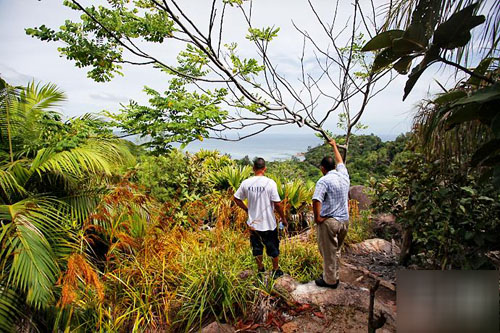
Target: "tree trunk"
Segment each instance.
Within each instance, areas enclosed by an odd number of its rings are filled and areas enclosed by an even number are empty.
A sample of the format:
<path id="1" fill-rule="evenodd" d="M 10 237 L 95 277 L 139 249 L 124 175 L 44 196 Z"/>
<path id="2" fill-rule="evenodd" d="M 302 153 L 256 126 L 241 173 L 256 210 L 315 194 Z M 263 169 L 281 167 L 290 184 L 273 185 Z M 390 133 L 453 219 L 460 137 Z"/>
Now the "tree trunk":
<path id="1" fill-rule="evenodd" d="M 400 264 L 406 266 L 410 257 L 411 253 L 412 239 L 412 232 L 414 230 L 410 227 L 408 227 L 404 229 L 402 239 L 402 243 L 400 256 L 399 261 Z"/>

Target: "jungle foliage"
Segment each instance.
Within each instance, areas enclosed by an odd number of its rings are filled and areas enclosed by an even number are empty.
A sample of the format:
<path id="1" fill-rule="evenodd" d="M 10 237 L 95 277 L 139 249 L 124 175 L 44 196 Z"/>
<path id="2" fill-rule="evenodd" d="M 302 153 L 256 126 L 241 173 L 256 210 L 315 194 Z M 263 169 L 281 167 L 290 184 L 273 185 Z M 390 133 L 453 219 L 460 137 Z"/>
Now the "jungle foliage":
<path id="1" fill-rule="evenodd" d="M 380 138 L 374 135 L 352 135 L 349 152 L 347 160 L 348 169 L 351 181 L 351 185 L 367 185 L 372 177 L 379 179 L 383 178 L 387 176 L 392 162 L 397 158 L 398 154 L 403 153 L 408 138 L 408 134 L 405 135 L 401 134 L 393 141 L 383 142 Z M 326 156 L 332 156 L 331 147 L 325 144 L 320 146 L 309 149 L 305 154 L 305 164 L 318 168 L 322 158 Z M 336 139 L 340 141 L 344 138 L 340 136 Z"/>
<path id="2" fill-rule="evenodd" d="M 0 246 L 0 330 L 5 331 L 33 330 L 46 331 L 127 331 L 140 329 L 163 330 L 187 330 L 198 328 L 208 320 L 230 321 L 247 314 L 252 304 L 271 292 L 272 285 L 263 285 L 254 276 L 242 280 L 240 273 L 254 267 L 245 226 L 246 214 L 233 203 L 234 190 L 251 174 L 251 168 L 240 166 L 227 156 L 213 151 L 201 151 L 191 154 L 174 149 L 162 154 L 148 154 L 131 143 L 115 137 L 110 123 L 92 115 L 64 120 L 57 108 L 65 96 L 55 85 L 30 83 L 25 87 L 14 87 L 1 80 L 0 95 Z M 307 242 L 283 241 L 282 266 L 298 281 L 309 281 L 319 274 L 322 264 L 313 239 Z M 313 188 L 300 179 L 286 179 L 278 176 L 279 190 L 294 232 L 310 226 L 303 216 L 309 207 Z"/>
<path id="3" fill-rule="evenodd" d="M 148 107 L 132 102 L 108 122 L 90 114 L 66 120 L 58 109 L 65 96 L 55 85 L 30 83 L 20 88 L 0 81 L 0 331 L 192 331 L 215 319 L 228 322 L 254 314 L 257 306 L 272 297 L 272 284 L 264 284 L 252 274 L 243 279 L 242 272 L 255 269 L 248 240 L 246 214 L 233 203 L 234 190 L 251 174 L 250 158 L 238 162 L 217 152 L 202 151 L 192 155 L 170 147 L 171 142 L 187 142 L 207 136 L 214 125 L 238 122 L 223 107 L 227 102 L 259 119 L 298 124 L 327 135 L 321 124 L 304 109 L 286 109 L 277 94 L 270 104 L 250 92 L 260 72 L 280 78 L 266 59 L 267 44 L 278 35 L 278 28 L 251 28 L 247 37 L 261 52 L 263 64 L 255 59 L 238 56 L 236 43 L 223 45 L 228 64 L 222 63 L 210 40 L 216 10 L 212 11 L 208 37 L 198 31 L 180 11 L 157 1 L 108 1 L 109 6 L 82 7 L 77 0 L 63 1 L 66 6 L 83 13 L 78 21 L 68 21 L 57 31 L 43 25 L 25 32 L 41 40 L 63 42 L 60 52 L 79 67 L 89 67 L 88 76 L 97 81 L 108 81 L 121 71 L 121 66 L 134 60 L 124 56 L 124 47 L 140 59 L 136 65 L 151 65 L 173 77 L 163 94 L 146 87 L 150 99 Z M 400 0 L 390 12 L 385 31 L 378 30 L 362 51 L 374 51 L 374 64 L 363 63 L 364 74 L 356 80 L 348 74 L 360 68 L 346 66 L 342 80 L 369 98 L 376 74 L 393 69 L 407 74 L 414 59 L 422 58 L 409 74 L 403 98 L 408 95 L 424 71 L 437 61 L 467 74 L 455 86 L 418 107 L 412 132 L 391 142 L 382 142 L 377 136 L 350 136 L 348 163 L 352 184 L 370 184 L 374 192 L 374 209 L 393 213 L 413 238 L 409 260 L 420 268 L 461 269 L 493 268 L 488 253 L 500 249 L 499 131 L 500 109 L 498 42 L 498 4 L 494 4 L 488 18 L 477 14 L 483 2 L 461 1 Z M 309 149 L 303 161 L 296 160 L 269 162 L 269 176 L 275 180 L 290 223 L 290 234 L 312 227 L 310 202 L 321 158 L 331 154 L 330 147 L 325 145 Z M 302 282 L 309 281 L 321 273 L 321 259 L 312 235 L 304 242 L 283 234 L 281 265 L 292 277 Z M 133 40 L 160 43 L 170 38 L 185 39 L 184 33 L 191 39 L 173 67 L 133 47 Z M 472 68 L 450 58 L 449 54 L 461 54 L 473 40 L 470 32 L 486 24 L 492 47 Z M 351 227 L 346 242 L 359 242 L 371 236 L 370 211 L 360 213 L 351 201 Z M 118 124 L 129 133 L 151 137 L 152 155 L 113 134 L 112 126 Z M 226 88 L 187 90 L 187 85 L 203 82 L 234 84 L 238 91 L 232 100 Z M 354 34 L 348 49 L 338 48 L 341 59 L 349 54 L 364 60 L 358 37 Z M 220 5 L 244 9 L 240 0 L 227 0 Z M 276 110 L 289 111 L 290 117 L 273 119 Z M 337 107 L 347 102 L 341 88 L 341 99 Z M 207 77 L 208 64 L 217 69 Z M 359 121 L 364 106 L 353 122 Z M 280 88 L 291 88 L 285 81 Z M 399 18 L 407 14 L 406 24 Z"/>
<path id="4" fill-rule="evenodd" d="M 393 170 L 392 176 L 376 185 L 375 198 L 379 209 L 392 211 L 400 218 L 407 231 L 408 256 L 400 258 L 406 261 L 410 259 L 430 267 L 472 269 L 491 267 L 492 262 L 487 259 L 492 251 L 498 250 L 500 169 L 498 120 L 500 119 L 498 35 L 500 8 L 498 3 L 491 4 L 488 17 L 476 13 L 488 3 L 483 1 L 431 1 L 421 0 L 412 3 L 409 19 L 403 29 L 390 30 L 377 35 L 364 46 L 365 51 L 377 51 L 373 71 L 389 66 L 403 74 L 407 74 L 413 59 L 421 57 L 422 61 L 410 72 L 404 91 L 403 99 L 408 95 L 423 72 L 433 63 L 440 62 L 457 70 L 458 79 L 454 87 L 448 90 L 441 86 L 444 92 L 429 101 L 422 101 L 415 116 L 411 147 L 412 154 L 404 154 Z M 482 28 L 484 35 L 474 40 L 470 31 L 476 27 Z M 474 66 L 463 66 L 464 61 L 474 56 L 481 55 Z M 396 11 L 395 15 L 389 18 L 388 23 L 399 22 L 393 18 L 409 14 Z M 472 46 L 479 42 L 481 47 L 477 49 Z M 411 3 L 402 1 L 403 5 Z"/>

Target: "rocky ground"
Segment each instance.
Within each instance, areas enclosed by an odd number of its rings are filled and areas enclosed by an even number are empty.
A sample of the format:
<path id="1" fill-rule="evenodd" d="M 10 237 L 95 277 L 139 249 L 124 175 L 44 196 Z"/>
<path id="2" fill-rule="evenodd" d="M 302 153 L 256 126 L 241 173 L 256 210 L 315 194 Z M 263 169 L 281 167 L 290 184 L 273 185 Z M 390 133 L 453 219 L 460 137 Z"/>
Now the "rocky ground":
<path id="1" fill-rule="evenodd" d="M 255 303 L 250 319 L 246 322 L 240 322 L 234 326 L 214 322 L 202 329 L 203 333 L 256 332 L 306 332 L 310 333 L 331 332 L 366 332 L 368 319 L 370 294 L 369 290 L 379 279 L 380 285 L 376 293 L 374 310 L 376 315 L 383 315 L 386 319 L 386 324 L 376 332 L 396 332 L 396 308 L 395 272 L 398 267 L 396 258 L 399 250 L 395 244 L 381 239 L 371 239 L 345 249 L 342 259 L 340 274 L 341 283 L 337 289 L 317 287 L 312 281 L 303 285 L 286 275 L 276 280 L 274 287 L 276 295 L 264 295 Z"/>
<path id="2" fill-rule="evenodd" d="M 389 242 L 382 239 L 370 239 L 361 243 L 355 244 L 346 248 L 342 256 L 343 262 L 368 270 L 374 275 L 379 278 L 395 284 L 396 272 L 399 269 L 403 269 L 403 267 L 398 264 L 398 258 L 400 251 L 399 247 L 394 242 Z"/>

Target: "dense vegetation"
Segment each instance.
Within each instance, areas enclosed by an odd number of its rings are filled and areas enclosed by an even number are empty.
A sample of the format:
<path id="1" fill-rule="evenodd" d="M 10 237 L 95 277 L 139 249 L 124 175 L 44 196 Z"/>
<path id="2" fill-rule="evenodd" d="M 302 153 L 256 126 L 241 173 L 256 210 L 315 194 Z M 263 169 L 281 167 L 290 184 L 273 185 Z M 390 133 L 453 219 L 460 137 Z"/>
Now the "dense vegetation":
<path id="1" fill-rule="evenodd" d="M 209 318 L 228 321 L 245 314 L 256 298 L 267 296 L 273 285 L 263 285 L 252 276 L 244 279 L 239 275 L 254 266 L 245 226 L 246 214 L 234 205 L 232 195 L 241 182 L 251 174 L 250 166 L 241 166 L 227 156 L 211 151 L 201 151 L 193 155 L 174 149 L 164 153 L 151 155 L 131 143 L 114 137 L 108 123 L 89 114 L 65 121 L 54 109 L 65 96 L 56 86 L 30 84 L 26 87 L 13 87 L 2 81 L 1 169 L 1 226 L 0 323 L 2 330 L 37 328 L 43 331 L 69 329 L 83 331 L 102 331 L 133 330 L 138 327 L 157 330 L 197 328 Z M 307 218 L 314 184 L 303 178 L 293 178 L 276 173 L 269 175 L 276 180 L 290 220 L 289 232 L 297 232 L 311 225 Z M 282 244 L 281 267 L 298 281 L 308 281 L 319 275 L 321 264 L 315 241 L 285 240 Z M 366 218 L 353 212 L 353 227 L 360 231 L 350 235 L 349 241 L 358 241 L 370 235 Z"/>
<path id="2" fill-rule="evenodd" d="M 340 95 L 322 122 L 316 119 L 306 104 L 269 64 L 265 49 L 278 32 L 277 28 L 251 28 L 246 38 L 256 44 L 261 59 L 239 57 L 236 44 L 227 44 L 221 57 L 213 48 L 211 34 L 216 10 L 212 10 L 208 38 L 179 10 L 181 15 L 176 15 L 166 1 L 108 1 L 109 6 L 84 8 L 75 0 L 63 4 L 82 13 L 78 22 L 67 20 L 58 32 L 42 25 L 26 32 L 42 40 L 65 42 L 60 52 L 81 67 L 90 67 L 89 76 L 98 81 L 107 81 L 121 71 L 121 64 L 151 65 L 171 76 L 164 94 L 148 88 L 149 107 L 132 102 L 108 122 L 91 114 L 65 120 L 55 109 L 66 97 L 54 84 L 31 84 L 15 88 L 0 78 L 0 331 L 186 331 L 198 329 L 209 320 L 231 321 L 258 315 L 258 306 L 270 298 L 274 286 L 245 271 L 255 271 L 246 228 L 246 215 L 232 200 L 235 189 L 251 174 L 250 159 L 234 160 L 213 150 L 189 154 L 171 147 L 171 142 L 189 142 L 226 128 L 242 129 L 244 120 L 304 125 L 326 137 L 332 134 L 322 127 L 330 113 L 337 110 L 348 135 L 335 138 L 346 144 L 348 165 L 352 184 L 371 185 L 375 212 L 393 213 L 404 230 L 401 262 L 419 268 L 462 269 L 493 268 L 492 254 L 500 249 L 500 63 L 498 55 L 500 4 L 492 4 L 487 17 L 477 14 L 483 3 L 420 0 L 399 2 L 397 8 L 390 8 L 386 22 L 362 48 L 363 39 L 353 32 L 347 48 L 335 46 L 334 64 L 352 63 L 340 73 Z M 387 143 L 372 135 L 352 135 L 367 104 L 363 103 L 357 114 L 349 114 L 349 98 L 360 92 L 369 101 L 372 83 L 393 69 L 408 76 L 403 96 L 409 95 L 421 76 L 435 62 L 460 70 L 455 86 L 418 106 L 411 132 Z M 321 261 L 312 232 L 304 242 L 290 236 L 312 227 L 310 203 L 321 157 L 331 152 L 327 144 L 307 150 L 304 160 L 270 161 L 267 173 L 276 181 L 290 225 L 283 235 L 281 262 L 282 269 L 300 282 L 310 281 L 321 272 Z M 175 65 L 165 64 L 136 47 L 133 41 L 160 43 L 172 38 L 188 43 Z M 350 229 L 346 242 L 359 242 L 371 236 L 371 211 L 358 212 L 356 203 L 350 203 Z M 469 69 L 465 60 L 472 39 L 471 30 L 487 22 L 479 62 Z M 113 135 L 113 125 L 128 133 L 149 137 L 148 151 Z M 257 75 L 270 75 L 275 84 L 262 92 L 272 100 L 253 94 L 253 89 L 262 88 Z M 299 109 L 286 106 L 275 81 L 290 92 Z M 225 105 L 250 113 L 250 119 L 226 111 Z M 222 1 L 223 6 L 238 7 L 245 13 L 241 0 Z M 227 83 L 231 91 L 216 85 L 200 88 L 200 83 Z M 130 60 L 124 49 L 140 58 Z M 410 72 L 413 60 L 422 59 Z M 356 4 L 354 14 L 364 15 Z M 329 77 L 328 67 L 320 76 Z M 319 104 L 311 97 L 311 107 Z M 282 110 L 285 118 L 275 118 Z"/>

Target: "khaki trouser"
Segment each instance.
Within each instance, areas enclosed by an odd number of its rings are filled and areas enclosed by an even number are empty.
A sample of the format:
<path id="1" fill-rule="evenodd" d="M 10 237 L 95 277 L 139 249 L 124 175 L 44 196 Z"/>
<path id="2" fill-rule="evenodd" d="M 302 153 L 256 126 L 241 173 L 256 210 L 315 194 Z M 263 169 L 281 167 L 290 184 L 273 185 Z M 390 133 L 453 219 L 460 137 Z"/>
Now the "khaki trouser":
<path id="1" fill-rule="evenodd" d="M 317 234 L 318 246 L 323 259 L 323 278 L 326 283 L 334 285 L 339 278 L 339 270 L 340 248 L 347 234 L 348 228 L 348 222 L 343 223 L 333 218 L 327 218 L 324 222 L 317 225 Z"/>

